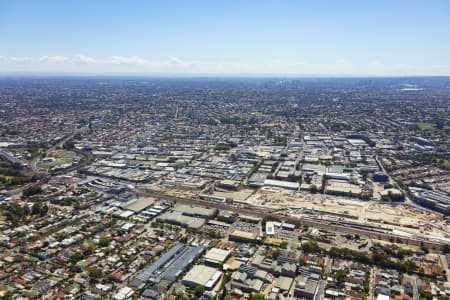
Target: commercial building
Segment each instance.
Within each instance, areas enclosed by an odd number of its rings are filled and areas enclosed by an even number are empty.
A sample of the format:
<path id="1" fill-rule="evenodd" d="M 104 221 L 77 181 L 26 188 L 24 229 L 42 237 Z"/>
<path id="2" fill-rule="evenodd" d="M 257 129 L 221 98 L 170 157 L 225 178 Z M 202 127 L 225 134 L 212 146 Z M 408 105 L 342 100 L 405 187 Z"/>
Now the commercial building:
<path id="1" fill-rule="evenodd" d="M 271 236 L 275 235 L 276 231 L 280 229 L 287 230 L 291 231 L 295 229 L 295 224 L 277 222 L 269 221 L 267 222 L 266 223 L 266 235 L 270 235 Z"/>
<path id="2" fill-rule="evenodd" d="M 231 190 L 238 190 L 240 186 L 240 182 L 235 180 L 229 180 L 225 179 L 227 180 L 222 180 L 218 182 L 217 186 L 224 189 Z"/>
<path id="3" fill-rule="evenodd" d="M 239 215 L 239 219 L 240 221 L 254 224 L 258 224 L 262 219 L 261 218 L 245 215 Z"/>
<path id="4" fill-rule="evenodd" d="M 293 182 L 277 180 L 267 179 L 264 182 L 264 186 L 269 187 L 279 188 L 284 189 L 294 190 L 298 190 L 299 188 L 300 187 L 298 182 Z"/>
<path id="5" fill-rule="evenodd" d="M 439 191 L 426 190 L 421 188 L 409 187 L 409 191 L 411 196 L 414 201 L 423 206 L 440 212 L 450 216 L 450 196 L 449 196 L 443 192 Z"/>
<path id="6" fill-rule="evenodd" d="M 182 278 L 182 284 L 190 287 L 203 286 L 207 290 L 211 290 L 217 283 L 223 274 L 215 268 L 203 265 L 196 265 Z"/>
<path id="7" fill-rule="evenodd" d="M 213 208 L 210 208 L 198 206 L 180 204 L 175 206 L 173 210 L 187 216 L 202 218 L 210 218 L 214 216 L 216 214 L 217 210 Z"/>
<path id="8" fill-rule="evenodd" d="M 192 247 L 182 243 L 179 243 L 171 248 L 158 259 L 150 265 L 146 267 L 137 275 L 135 279 L 130 282 L 129 286 L 134 287 L 140 287 L 143 283 L 152 282 L 158 283 L 161 281 L 170 282 L 174 282 L 181 272 L 203 252 L 205 248 L 201 246 Z"/>
<path id="9" fill-rule="evenodd" d="M 274 222 L 266 222 L 266 235 L 275 235 L 275 226 Z"/>
<path id="10" fill-rule="evenodd" d="M 155 199 L 151 197 L 146 197 L 148 198 L 138 199 L 134 199 L 127 203 L 124 208 L 133 212 L 138 213 L 144 210 L 148 207 L 152 205 L 154 203 Z"/>
<path id="11" fill-rule="evenodd" d="M 232 274 L 231 281 L 231 287 L 239 289 L 245 292 L 260 292 L 264 284 L 268 284 L 268 283 L 272 282 L 273 278 L 268 272 L 256 268 L 251 266 L 241 266 L 237 271 Z"/>
<path id="12" fill-rule="evenodd" d="M 257 234 L 256 233 L 243 231 L 237 230 L 232 231 L 229 236 L 229 240 L 239 242 L 255 242 L 257 238 Z"/>
<path id="13" fill-rule="evenodd" d="M 327 180 L 327 184 L 325 189 L 325 193 L 328 194 L 336 195 L 349 196 L 355 196 L 359 197 L 360 196 L 362 191 L 360 187 L 357 185 L 344 180 L 330 179 L 331 180 Z"/>
<path id="14" fill-rule="evenodd" d="M 277 279 L 276 286 L 276 287 L 280 289 L 282 291 L 289 291 L 291 288 L 292 284 L 294 280 L 292 277 L 281 276 Z"/>
<path id="15" fill-rule="evenodd" d="M 309 280 L 303 276 L 299 276 L 299 278 L 297 278 L 297 282 L 295 287 L 294 290 L 294 297 L 302 299 L 313 300 L 315 295 L 318 284 L 318 282 L 317 281 Z"/>
<path id="16" fill-rule="evenodd" d="M 231 253 L 231 251 L 229 250 L 217 248 L 211 248 L 204 256 L 204 261 L 205 265 L 216 267 L 222 264 L 227 260 Z"/>
<path id="17" fill-rule="evenodd" d="M 187 228 L 193 228 L 197 229 L 201 227 L 205 224 L 206 220 L 202 218 L 198 218 L 185 215 L 183 213 L 176 211 L 169 211 L 165 213 L 164 213 L 157 217 L 157 221 L 159 222 L 171 224 Z"/>
<path id="18" fill-rule="evenodd" d="M 117 293 L 112 295 L 111 299 L 114 300 L 123 300 L 130 299 L 134 292 L 131 288 L 127 287 L 122 287 Z"/>

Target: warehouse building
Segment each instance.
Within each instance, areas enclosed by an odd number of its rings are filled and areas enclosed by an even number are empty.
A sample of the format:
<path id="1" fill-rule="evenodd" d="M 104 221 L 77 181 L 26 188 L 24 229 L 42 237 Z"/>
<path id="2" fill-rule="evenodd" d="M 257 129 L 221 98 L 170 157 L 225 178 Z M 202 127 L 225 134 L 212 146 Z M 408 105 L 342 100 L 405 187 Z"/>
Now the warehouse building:
<path id="1" fill-rule="evenodd" d="M 171 283 L 175 281 L 176 279 L 187 267 L 191 263 L 206 249 L 201 246 L 192 247 L 182 243 L 178 243 L 171 248 L 158 259 L 138 273 L 134 280 L 129 283 L 129 286 L 135 288 L 142 286 L 144 283 L 151 282 L 157 283 L 162 282 Z"/>
<path id="2" fill-rule="evenodd" d="M 299 188 L 300 187 L 298 182 L 291 182 L 278 180 L 266 179 L 264 182 L 264 186 L 267 187 L 279 188 L 284 189 L 294 190 L 298 190 Z"/>
<path id="3" fill-rule="evenodd" d="M 127 204 L 123 207 L 126 209 L 135 213 L 138 213 L 144 210 L 149 207 L 155 202 L 155 198 L 149 197 L 145 198 L 139 199 L 134 199 L 126 203 Z"/>
<path id="4" fill-rule="evenodd" d="M 216 267 L 217 267 L 222 264 L 227 260 L 231 253 L 231 251 L 229 250 L 217 248 L 212 248 L 205 254 L 204 259 L 204 264 L 209 266 Z"/>
<path id="5" fill-rule="evenodd" d="M 298 276 L 297 281 L 294 291 L 294 296 L 298 298 L 309 300 L 313 300 L 315 295 L 318 284 L 318 282 L 310 280 L 309 280 L 303 276 Z"/>
<path id="6" fill-rule="evenodd" d="M 238 230 L 234 230 L 234 231 L 230 233 L 229 238 L 230 241 L 243 242 L 255 242 L 257 238 L 257 234 L 252 232 L 247 232 Z"/>
<path id="7" fill-rule="evenodd" d="M 443 192 L 439 191 L 433 191 L 420 188 L 409 187 L 409 192 L 415 202 L 425 207 L 438 211 L 447 215 L 450 215 L 450 196 L 449 196 Z"/>
<path id="8" fill-rule="evenodd" d="M 222 273 L 215 268 L 203 265 L 196 265 L 182 278 L 182 284 L 190 287 L 203 286 L 207 290 L 212 290 L 219 281 L 222 275 Z"/>
<path id="9" fill-rule="evenodd" d="M 190 205 L 180 204 L 175 206 L 173 210 L 182 214 L 186 216 L 201 218 L 205 218 L 205 219 L 213 217 L 216 214 L 217 210 L 213 208 L 211 208 L 196 206 Z"/>
<path id="10" fill-rule="evenodd" d="M 166 223 L 179 226 L 186 228 L 192 228 L 197 229 L 201 227 L 205 224 L 205 219 L 201 218 L 198 218 L 185 215 L 183 213 L 176 211 L 169 211 L 165 213 L 164 213 L 157 217 L 157 221 L 162 223 Z"/>
<path id="11" fill-rule="evenodd" d="M 330 179 L 332 180 L 327 180 L 327 184 L 325 189 L 325 193 L 327 194 L 345 196 L 354 196 L 358 197 L 360 196 L 362 191 L 360 187 L 360 186 L 357 185 L 344 180 Z"/>

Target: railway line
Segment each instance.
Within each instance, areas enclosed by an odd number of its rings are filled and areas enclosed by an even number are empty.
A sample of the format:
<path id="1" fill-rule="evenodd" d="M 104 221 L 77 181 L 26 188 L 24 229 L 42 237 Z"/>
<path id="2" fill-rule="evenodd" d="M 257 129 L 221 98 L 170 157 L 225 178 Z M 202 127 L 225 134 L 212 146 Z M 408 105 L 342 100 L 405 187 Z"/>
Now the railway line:
<path id="1" fill-rule="evenodd" d="M 167 195 L 163 193 L 145 189 L 140 189 L 140 193 L 144 195 L 177 202 L 182 203 L 215 208 L 221 210 L 226 210 L 258 217 L 275 216 L 283 221 L 299 224 L 305 224 L 309 226 L 324 230 L 346 234 L 356 234 L 374 239 L 389 241 L 395 240 L 396 242 L 414 246 L 419 246 L 423 245 L 437 250 L 447 243 L 444 239 L 428 237 L 429 238 L 422 237 L 408 236 L 405 234 L 399 234 L 391 228 L 343 220 L 331 220 L 323 219 L 311 216 L 303 216 L 299 217 L 285 214 L 279 212 L 274 214 L 270 209 L 255 206 L 214 201 L 200 199 L 198 198 L 186 198 L 175 196 Z"/>

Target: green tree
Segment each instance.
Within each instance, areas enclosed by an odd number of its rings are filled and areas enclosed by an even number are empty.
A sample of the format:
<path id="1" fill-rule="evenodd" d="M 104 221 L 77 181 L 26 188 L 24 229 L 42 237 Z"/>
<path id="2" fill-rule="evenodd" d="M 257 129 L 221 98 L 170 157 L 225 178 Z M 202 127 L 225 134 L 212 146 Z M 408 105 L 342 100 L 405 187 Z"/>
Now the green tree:
<path id="1" fill-rule="evenodd" d="M 305 260 L 301 257 L 299 259 L 299 265 L 302 266 L 306 266 L 307 264 Z"/>
<path id="2" fill-rule="evenodd" d="M 42 217 L 46 215 L 47 214 L 49 209 L 47 205 L 45 204 L 43 205 L 42 205 L 39 215 Z"/>
<path id="3" fill-rule="evenodd" d="M 75 264 L 81 260 L 85 258 L 85 256 L 82 252 L 78 251 L 79 252 L 76 252 L 72 255 L 70 259 L 72 264 Z"/>
<path id="4" fill-rule="evenodd" d="M 97 268 L 98 267 L 87 266 L 85 269 L 85 270 L 91 278 L 92 279 L 96 280 L 102 278 L 103 273 L 101 269 Z"/>
<path id="5" fill-rule="evenodd" d="M 264 300 L 265 298 L 263 294 L 257 293 L 256 294 L 252 294 L 249 299 L 250 300 Z"/>
<path id="6" fill-rule="evenodd" d="M 63 145 L 63 148 L 67 150 L 73 150 L 75 147 L 74 142 L 71 140 L 66 141 Z"/>
<path id="7" fill-rule="evenodd" d="M 24 205 L 22 210 L 23 212 L 23 216 L 28 216 L 30 213 L 30 209 L 28 205 Z"/>
<path id="8" fill-rule="evenodd" d="M 37 203 L 34 203 L 32 207 L 31 212 L 34 215 L 39 215 L 41 212 L 41 204 L 36 202 Z"/>
<path id="9" fill-rule="evenodd" d="M 447 244 L 443 246 L 442 249 L 442 253 L 445 254 L 449 254 L 450 252 L 450 244 Z"/>
<path id="10" fill-rule="evenodd" d="M 421 298 L 425 298 L 427 300 L 431 300 L 433 299 L 433 295 L 432 293 L 428 291 L 424 291 L 422 288 L 419 292 Z"/>
<path id="11" fill-rule="evenodd" d="M 84 248 L 83 251 L 86 255 L 89 255 L 93 253 L 96 249 L 96 247 L 94 243 L 90 242 L 86 244 L 85 244 L 83 248 Z"/>
<path id="12" fill-rule="evenodd" d="M 109 242 L 107 238 L 102 236 L 100 236 L 99 239 L 99 246 L 102 247 L 107 247 L 109 244 Z"/>
<path id="13" fill-rule="evenodd" d="M 344 282 L 347 276 L 347 270 L 345 269 L 340 269 L 336 271 L 334 275 L 335 280 L 340 283 L 340 282 Z"/>
<path id="14" fill-rule="evenodd" d="M 38 194 L 42 192 L 42 188 L 38 185 L 33 185 L 23 190 L 22 194 L 27 197 L 29 197 Z"/>
<path id="15" fill-rule="evenodd" d="M 303 251 L 307 253 L 319 253 L 321 252 L 321 248 L 319 246 L 316 241 L 309 241 L 304 243 L 303 243 L 301 247 L 302 251 Z"/>
<path id="16" fill-rule="evenodd" d="M 201 285 L 197 285 L 194 289 L 194 291 L 195 295 L 199 298 L 204 294 L 205 290 L 205 288 Z"/>

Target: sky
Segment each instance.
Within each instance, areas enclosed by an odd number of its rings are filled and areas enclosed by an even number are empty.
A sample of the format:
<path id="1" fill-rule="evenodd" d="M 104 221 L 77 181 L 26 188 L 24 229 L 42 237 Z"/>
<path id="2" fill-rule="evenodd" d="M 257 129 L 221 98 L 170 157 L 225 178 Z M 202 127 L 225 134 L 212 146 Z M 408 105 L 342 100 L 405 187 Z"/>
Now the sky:
<path id="1" fill-rule="evenodd" d="M 450 75 L 450 0 L 376 0 L 371 1 L 351 0 L 316 0 L 312 1 L 292 0 L 155 0 L 151 1 L 81 0 L 0 0 L 0 73 L 68 73 L 193 74 L 237 74 L 297 76 L 350 76 L 354 75 L 385 76 Z"/>

